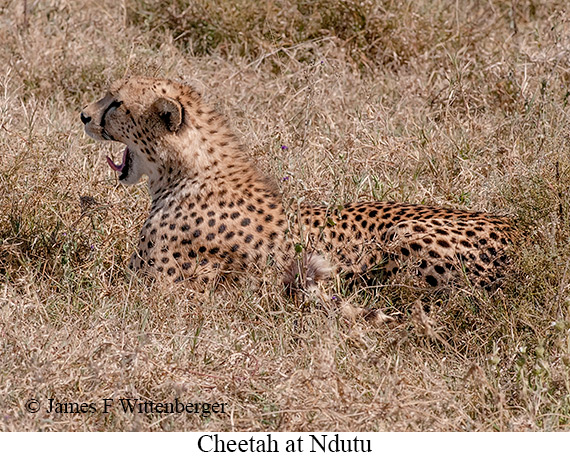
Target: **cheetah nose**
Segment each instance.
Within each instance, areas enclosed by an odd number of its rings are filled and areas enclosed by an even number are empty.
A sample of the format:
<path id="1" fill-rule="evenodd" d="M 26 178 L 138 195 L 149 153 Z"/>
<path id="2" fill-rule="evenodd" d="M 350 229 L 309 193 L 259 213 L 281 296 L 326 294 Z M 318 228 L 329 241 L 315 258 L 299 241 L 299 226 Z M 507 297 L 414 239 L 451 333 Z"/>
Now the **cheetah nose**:
<path id="1" fill-rule="evenodd" d="M 86 116 L 83 112 L 81 112 L 80 117 L 82 122 L 85 124 L 89 123 L 91 121 L 91 117 L 90 116 Z"/>

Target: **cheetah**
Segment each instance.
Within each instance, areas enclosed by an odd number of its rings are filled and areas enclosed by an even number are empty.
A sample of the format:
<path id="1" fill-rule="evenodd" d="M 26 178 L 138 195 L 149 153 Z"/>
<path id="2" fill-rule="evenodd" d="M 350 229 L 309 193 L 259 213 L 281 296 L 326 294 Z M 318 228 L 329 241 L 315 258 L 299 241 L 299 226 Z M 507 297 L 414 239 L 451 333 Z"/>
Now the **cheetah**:
<path id="1" fill-rule="evenodd" d="M 120 142 L 126 146 L 119 164 L 107 156 L 108 165 L 118 174 L 119 183 L 134 185 L 145 174 L 152 203 L 149 215 L 141 230 L 137 249 L 131 259 L 130 268 L 173 283 L 182 281 L 197 288 L 218 279 L 226 279 L 270 265 L 280 271 L 286 285 L 290 286 L 302 278 L 305 284 L 326 280 L 334 269 L 348 278 L 372 277 L 392 281 L 404 270 L 427 287 L 441 287 L 458 278 L 464 278 L 477 287 L 491 287 L 504 276 L 510 257 L 508 252 L 513 240 L 513 228 L 509 219 L 485 213 L 410 204 L 378 201 L 352 203 L 335 208 L 302 204 L 287 214 L 276 186 L 253 166 L 242 146 L 221 115 L 206 105 L 198 92 L 188 85 L 169 80 L 132 77 L 114 83 L 102 99 L 85 107 L 80 116 L 87 134 L 94 139 Z"/>

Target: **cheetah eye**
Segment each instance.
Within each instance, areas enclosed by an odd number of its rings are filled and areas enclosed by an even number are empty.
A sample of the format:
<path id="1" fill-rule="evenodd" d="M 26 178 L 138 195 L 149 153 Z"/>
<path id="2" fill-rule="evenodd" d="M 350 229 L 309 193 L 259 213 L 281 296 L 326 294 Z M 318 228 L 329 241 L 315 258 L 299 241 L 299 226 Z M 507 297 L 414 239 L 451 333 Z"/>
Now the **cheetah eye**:
<path id="1" fill-rule="evenodd" d="M 107 111 L 107 113 L 114 111 L 117 108 L 123 104 L 123 102 L 121 101 L 115 100 L 108 106 Z"/>

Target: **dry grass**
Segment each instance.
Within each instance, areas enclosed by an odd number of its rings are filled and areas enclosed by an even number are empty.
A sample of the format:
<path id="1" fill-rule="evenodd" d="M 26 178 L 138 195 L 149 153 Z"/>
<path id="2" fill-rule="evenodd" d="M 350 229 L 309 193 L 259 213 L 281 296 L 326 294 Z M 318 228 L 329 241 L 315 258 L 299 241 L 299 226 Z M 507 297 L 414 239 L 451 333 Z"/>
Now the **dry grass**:
<path id="1" fill-rule="evenodd" d="M 570 185 L 570 20 L 564 0 L 418 1 L 285 0 L 195 1 L 190 9 L 181 0 L 164 9 L 160 1 L 27 1 L 0 2 L 0 307 L 0 430 L 9 430 L 515 430 L 567 430 L 570 419 L 570 247 L 570 208 L 567 196 Z M 78 117 L 80 107 L 101 95 L 108 83 L 128 72 L 178 78 L 194 83 L 217 108 L 228 116 L 259 166 L 278 181 L 286 198 L 328 203 L 377 198 L 491 211 L 514 216 L 523 233 L 516 270 L 503 289 L 492 296 L 468 288 L 438 295 L 396 286 L 342 292 L 343 300 L 374 306 L 401 318 L 381 329 L 343 319 L 335 309 L 297 309 L 270 277 L 257 288 L 224 289 L 208 294 L 150 288 L 127 274 L 126 263 L 149 204 L 144 184 L 129 189 L 119 186 L 102 157 L 120 146 L 96 144 L 84 136 Z M 71 415 L 25 412 L 26 399 L 91 402 L 124 397 L 228 403 L 229 414 L 206 417 L 120 413 Z"/>

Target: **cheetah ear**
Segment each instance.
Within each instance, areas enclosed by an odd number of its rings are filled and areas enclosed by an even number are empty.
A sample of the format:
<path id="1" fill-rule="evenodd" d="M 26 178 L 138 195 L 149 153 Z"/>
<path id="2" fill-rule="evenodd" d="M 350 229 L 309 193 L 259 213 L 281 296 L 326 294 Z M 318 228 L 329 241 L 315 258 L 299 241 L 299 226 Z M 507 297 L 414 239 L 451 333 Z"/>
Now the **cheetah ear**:
<path id="1" fill-rule="evenodd" d="M 183 113 L 182 105 L 179 101 L 165 97 L 161 97 L 154 102 L 153 106 L 162 120 L 165 124 L 168 130 L 172 132 L 177 132 L 180 128 L 182 123 Z"/>

